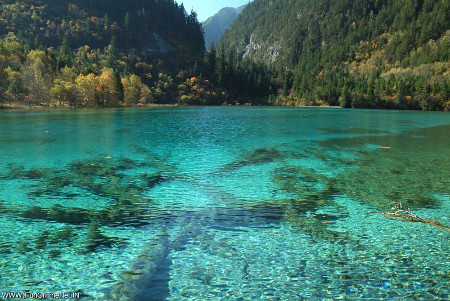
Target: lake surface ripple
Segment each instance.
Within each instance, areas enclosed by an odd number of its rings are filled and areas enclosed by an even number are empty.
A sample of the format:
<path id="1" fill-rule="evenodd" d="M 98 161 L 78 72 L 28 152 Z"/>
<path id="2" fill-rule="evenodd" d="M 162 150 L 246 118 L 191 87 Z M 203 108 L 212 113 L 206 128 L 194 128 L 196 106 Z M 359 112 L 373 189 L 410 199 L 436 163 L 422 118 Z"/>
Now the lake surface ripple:
<path id="1" fill-rule="evenodd" d="M 450 114 L 440 113 L 323 109 L 198 107 L 184 108 L 71 111 L 40 113 L 0 113 L 0 292 L 78 292 L 87 300 L 250 300 L 254 299 L 275 300 L 374 298 L 449 299 L 450 231 L 427 224 L 390 219 L 378 213 L 389 211 L 393 202 L 398 202 L 419 217 L 450 225 Z"/>

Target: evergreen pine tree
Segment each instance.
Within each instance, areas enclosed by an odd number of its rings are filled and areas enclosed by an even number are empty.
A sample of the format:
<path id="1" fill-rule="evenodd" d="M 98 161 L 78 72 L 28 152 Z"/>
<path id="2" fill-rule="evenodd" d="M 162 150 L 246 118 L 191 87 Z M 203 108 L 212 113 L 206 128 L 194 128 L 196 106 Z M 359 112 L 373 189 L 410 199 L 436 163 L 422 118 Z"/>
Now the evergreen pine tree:
<path id="1" fill-rule="evenodd" d="M 214 76 L 214 72 L 216 65 L 216 51 L 213 43 L 211 43 L 209 51 L 206 52 L 204 60 L 205 66 L 206 71 L 205 69 L 206 76 L 211 78 Z"/>
<path id="2" fill-rule="evenodd" d="M 114 69 L 115 68 L 117 67 L 117 62 L 119 58 L 119 54 L 116 40 L 116 36 L 112 36 L 110 44 L 109 43 L 107 54 L 108 52 L 107 59 L 107 66 Z"/>
<path id="3" fill-rule="evenodd" d="M 339 103 L 341 107 L 346 108 L 350 108 L 351 106 L 351 100 L 350 93 L 349 93 L 347 85 L 344 85 L 344 86 L 341 91 L 341 94 L 339 98 Z"/>
<path id="4" fill-rule="evenodd" d="M 222 47 L 220 56 L 217 59 L 215 69 L 215 74 L 216 82 L 220 87 L 224 87 L 224 86 L 226 82 L 226 61 L 224 49 Z"/>
<path id="5" fill-rule="evenodd" d="M 114 80 L 115 84 L 116 98 L 119 103 L 123 103 L 124 99 L 124 87 L 121 81 L 121 77 L 119 71 L 116 70 L 114 73 Z"/>
<path id="6" fill-rule="evenodd" d="M 128 11 L 125 15 L 123 24 L 126 29 L 128 29 L 130 25 L 130 15 Z"/>
<path id="7" fill-rule="evenodd" d="M 108 13 L 105 13 L 104 16 L 103 20 L 104 22 L 104 29 L 106 30 L 108 29 L 110 24 L 109 23 L 109 17 Z"/>

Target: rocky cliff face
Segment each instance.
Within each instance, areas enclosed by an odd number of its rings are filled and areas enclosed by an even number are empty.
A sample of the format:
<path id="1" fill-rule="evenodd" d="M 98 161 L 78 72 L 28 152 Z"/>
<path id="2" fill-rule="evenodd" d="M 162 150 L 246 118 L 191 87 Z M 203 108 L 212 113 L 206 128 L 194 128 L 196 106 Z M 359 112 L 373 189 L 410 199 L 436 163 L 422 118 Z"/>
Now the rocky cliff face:
<path id="1" fill-rule="evenodd" d="M 149 41 L 146 47 L 145 46 L 145 51 L 149 52 L 150 53 L 155 53 L 164 54 L 176 51 L 176 49 L 166 42 L 158 33 L 154 32 L 149 36 Z"/>
<path id="2" fill-rule="evenodd" d="M 246 42 L 242 43 L 239 52 L 241 53 L 242 59 L 248 58 L 252 59 L 253 58 L 262 62 L 269 64 L 275 62 L 278 58 L 280 54 L 280 50 L 282 49 L 282 42 L 277 40 L 272 41 L 268 41 L 261 38 L 258 34 L 258 32 L 255 32 L 250 35 L 250 39 Z"/>
<path id="3" fill-rule="evenodd" d="M 230 28 L 224 33 L 217 46 L 225 55 L 237 59 L 250 73 L 254 73 L 252 64 L 262 64 L 276 71 L 274 85 L 282 86 L 282 96 L 301 103 L 324 103 L 349 107 L 437 110 L 450 110 L 448 70 L 450 42 L 447 35 L 450 30 L 450 1 L 434 0 L 419 1 L 399 0 L 292 0 L 286 1 L 254 0 L 245 7 Z"/>

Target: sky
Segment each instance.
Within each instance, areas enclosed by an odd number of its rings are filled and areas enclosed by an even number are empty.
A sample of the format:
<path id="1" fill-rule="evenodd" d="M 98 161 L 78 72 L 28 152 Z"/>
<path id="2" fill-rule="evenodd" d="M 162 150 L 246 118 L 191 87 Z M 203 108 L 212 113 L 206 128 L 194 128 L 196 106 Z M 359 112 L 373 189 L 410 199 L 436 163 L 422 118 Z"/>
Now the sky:
<path id="1" fill-rule="evenodd" d="M 239 7 L 252 1 L 250 0 L 180 0 L 176 1 L 180 4 L 183 3 L 185 8 L 189 14 L 192 8 L 197 12 L 199 22 L 202 22 L 219 11 L 221 9 L 225 7 Z"/>

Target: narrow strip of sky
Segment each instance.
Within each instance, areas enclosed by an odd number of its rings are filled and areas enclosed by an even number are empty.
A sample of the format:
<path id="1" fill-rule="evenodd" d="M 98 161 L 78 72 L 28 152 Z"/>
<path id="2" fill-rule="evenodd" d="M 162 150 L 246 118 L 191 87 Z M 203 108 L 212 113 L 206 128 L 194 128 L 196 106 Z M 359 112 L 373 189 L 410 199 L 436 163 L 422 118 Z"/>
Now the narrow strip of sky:
<path id="1" fill-rule="evenodd" d="M 183 3 L 185 8 L 188 13 L 193 9 L 197 13 L 199 22 L 202 22 L 211 16 L 215 14 L 221 9 L 225 7 L 239 7 L 248 3 L 252 0 L 176 0 L 179 4 Z"/>

